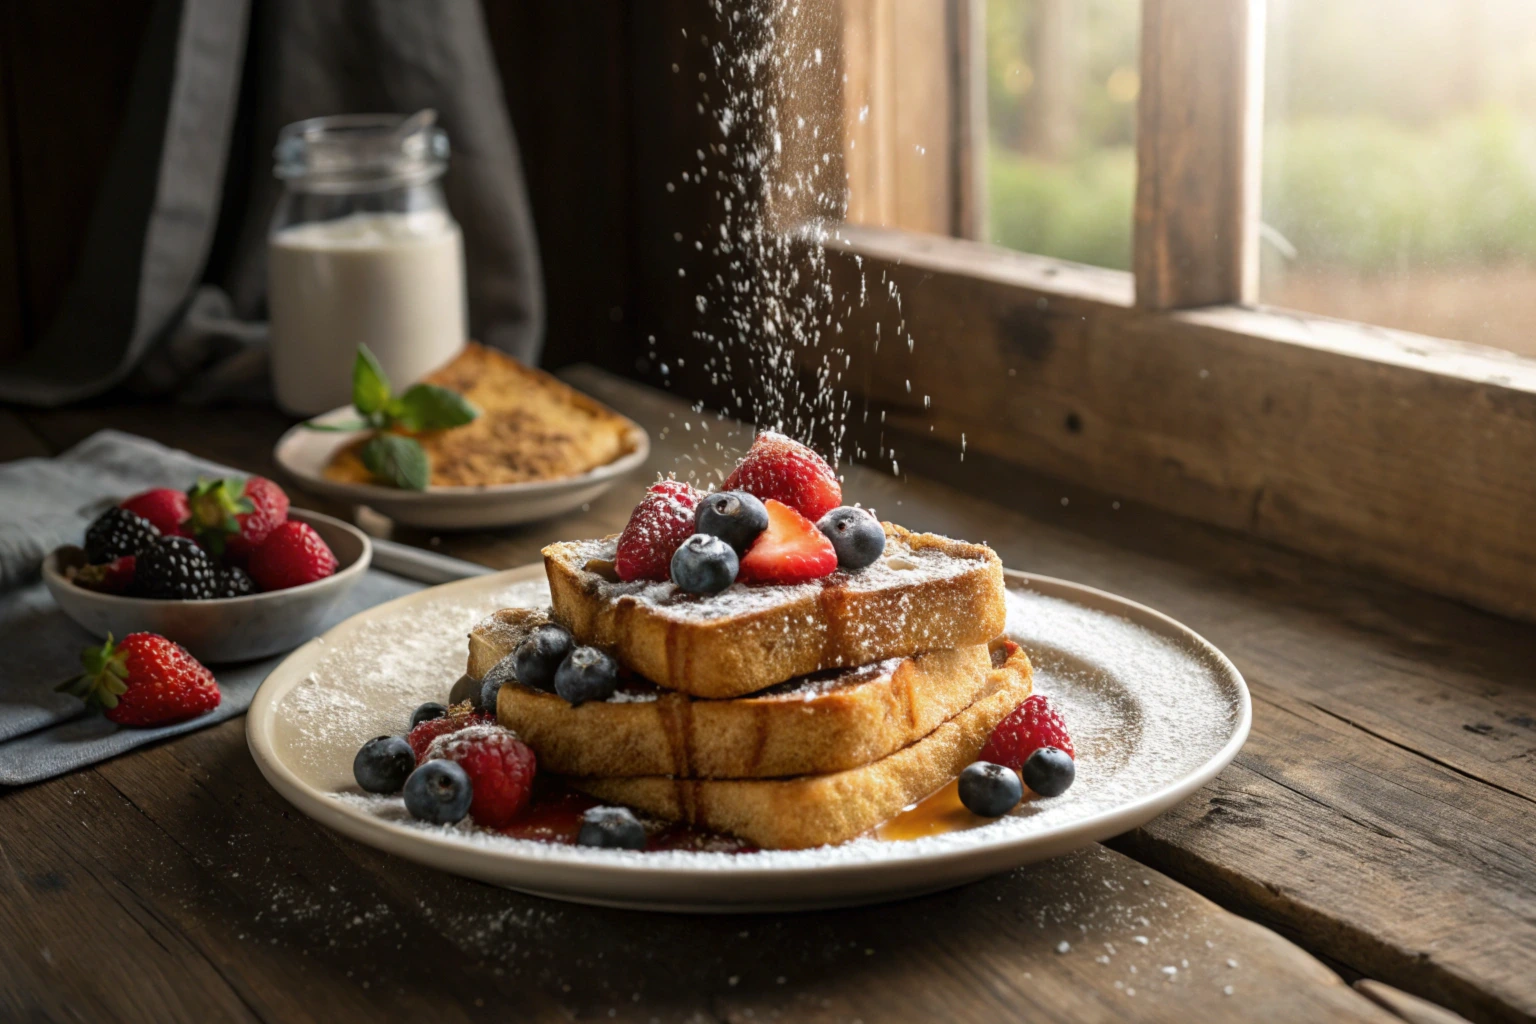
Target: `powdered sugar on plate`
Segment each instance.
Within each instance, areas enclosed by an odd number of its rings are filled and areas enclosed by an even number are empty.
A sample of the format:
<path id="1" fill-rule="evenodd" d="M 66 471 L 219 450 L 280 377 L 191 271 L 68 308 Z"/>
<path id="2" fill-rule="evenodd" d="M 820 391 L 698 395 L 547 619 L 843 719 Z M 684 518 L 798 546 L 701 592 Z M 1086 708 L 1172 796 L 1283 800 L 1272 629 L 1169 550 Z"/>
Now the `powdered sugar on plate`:
<path id="1" fill-rule="evenodd" d="M 285 696 L 279 706 L 282 758 L 300 761 L 326 757 L 331 799 L 372 816 L 379 825 L 491 851 L 517 861 L 584 863 L 723 872 L 793 870 L 913 860 L 1013 843 L 1079 825 L 1152 796 L 1202 768 L 1222 751 L 1235 732 L 1244 700 L 1241 684 L 1215 650 L 1172 629 L 1158 631 L 1083 601 L 1043 593 L 1062 584 L 1009 575 L 1008 635 L 1026 649 L 1036 668 L 1035 686 L 1061 710 L 1078 752 L 1074 787 L 1057 798 L 1028 800 L 1009 816 L 979 828 L 899 842 L 864 839 L 812 850 L 728 854 L 686 851 L 635 852 L 585 849 L 511 838 L 464 823 L 447 828 L 410 821 L 397 799 L 362 795 L 349 780 L 354 749 L 370 736 L 397 731 L 412 707 L 424 700 L 438 698 L 462 669 L 465 632 L 495 605 L 543 606 L 549 595 L 541 583 L 522 584 L 479 601 L 450 600 L 411 609 L 407 616 L 369 620 Z"/>

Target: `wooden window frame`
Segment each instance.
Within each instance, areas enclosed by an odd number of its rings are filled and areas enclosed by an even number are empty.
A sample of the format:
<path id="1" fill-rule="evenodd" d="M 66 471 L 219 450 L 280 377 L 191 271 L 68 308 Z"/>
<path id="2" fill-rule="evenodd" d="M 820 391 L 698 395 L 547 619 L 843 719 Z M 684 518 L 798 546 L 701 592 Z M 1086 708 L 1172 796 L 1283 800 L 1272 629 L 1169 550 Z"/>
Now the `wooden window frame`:
<path id="1" fill-rule="evenodd" d="M 1107 271 L 952 238 L 844 224 L 831 233 L 830 262 L 842 288 L 858 279 L 889 279 L 903 292 L 903 315 L 916 342 L 911 358 L 868 359 L 847 375 L 856 398 L 886 410 L 885 448 L 935 437 L 1041 472 L 1372 571 L 1506 614 L 1536 620 L 1536 362 L 1480 346 L 1256 305 L 1263 0 L 1143 0 L 1133 273 Z M 908 389 L 922 379 L 931 408 Z M 950 39 L 974 47 L 975 34 L 959 32 Z M 854 310 L 854 321 L 883 314 Z"/>

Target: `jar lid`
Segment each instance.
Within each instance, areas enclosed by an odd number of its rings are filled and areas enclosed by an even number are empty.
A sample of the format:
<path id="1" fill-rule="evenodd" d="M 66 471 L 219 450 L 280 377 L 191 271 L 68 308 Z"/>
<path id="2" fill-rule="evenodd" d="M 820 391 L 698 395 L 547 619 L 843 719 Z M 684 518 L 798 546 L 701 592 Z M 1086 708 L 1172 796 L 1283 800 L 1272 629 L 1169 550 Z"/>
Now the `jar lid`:
<path id="1" fill-rule="evenodd" d="M 274 175 L 296 190 L 322 192 L 351 192 L 419 184 L 435 179 L 445 171 L 449 153 L 448 135 L 435 124 L 435 111 L 425 110 L 413 115 L 387 114 L 352 114 L 317 117 L 289 124 L 281 130 L 274 152 Z"/>

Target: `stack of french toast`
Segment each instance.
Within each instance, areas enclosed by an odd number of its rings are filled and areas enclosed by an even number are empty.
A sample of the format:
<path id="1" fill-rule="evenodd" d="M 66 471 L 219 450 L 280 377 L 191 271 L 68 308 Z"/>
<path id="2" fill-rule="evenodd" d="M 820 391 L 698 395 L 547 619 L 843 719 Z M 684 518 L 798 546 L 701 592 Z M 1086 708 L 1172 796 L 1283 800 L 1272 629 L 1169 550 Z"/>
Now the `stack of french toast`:
<path id="1" fill-rule="evenodd" d="M 865 510 L 838 506 L 823 472 L 799 464 L 815 453 L 776 435 L 763 435 L 722 491 L 702 494 L 670 480 L 654 485 L 621 536 L 553 544 L 543 551 L 552 604 L 545 610 L 507 608 L 482 621 L 470 634 L 468 677 L 500 680 L 494 711 L 537 755 L 539 771 L 561 775 L 578 791 L 649 815 L 743 838 L 765 849 L 795 849 L 842 842 L 868 832 L 950 781 L 975 760 L 995 726 L 1031 694 L 1031 665 L 1021 649 L 1002 638 L 1006 615 L 1002 564 L 990 548 L 882 523 Z M 551 685 L 528 651 L 567 633 L 569 643 L 610 658 L 612 682 L 585 689 L 575 673 Z"/>

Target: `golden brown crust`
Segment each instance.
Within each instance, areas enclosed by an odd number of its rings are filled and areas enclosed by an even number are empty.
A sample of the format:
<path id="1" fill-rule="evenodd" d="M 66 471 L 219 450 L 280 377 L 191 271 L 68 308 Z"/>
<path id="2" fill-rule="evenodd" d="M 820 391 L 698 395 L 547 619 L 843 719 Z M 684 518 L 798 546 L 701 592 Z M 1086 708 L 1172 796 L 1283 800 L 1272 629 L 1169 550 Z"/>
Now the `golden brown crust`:
<path id="1" fill-rule="evenodd" d="M 930 732 L 927 736 L 877 761 L 844 771 L 782 779 L 687 780 L 658 776 L 630 777 L 583 777 L 570 780 L 575 787 L 602 800 L 628 805 L 651 814 L 716 831 L 729 832 L 769 849 L 798 849 L 846 841 L 864 833 L 945 784 L 975 759 L 995 725 L 1031 693 L 1031 679 L 1028 658 L 1016 650 L 1001 667 L 989 673 L 992 691 Z"/>
<path id="2" fill-rule="evenodd" d="M 631 423 L 618 414 L 546 373 L 526 366 L 498 351 L 471 342 L 453 361 L 424 380 L 461 393 L 482 411 L 478 419 L 462 427 L 415 435 L 431 457 L 431 487 L 486 486 L 555 479 L 584 473 L 613 461 L 635 448 Z M 326 478 L 345 483 L 378 483 L 358 457 L 366 438 L 340 450 L 325 471 Z"/>
<path id="3" fill-rule="evenodd" d="M 873 566 L 855 575 L 840 572 L 814 583 L 787 587 L 748 587 L 738 584 L 710 598 L 693 598 L 666 584 L 618 584 L 587 568 L 604 542 L 575 542 L 552 545 L 543 549 L 555 618 L 569 628 L 580 642 L 604 647 L 630 669 L 665 688 L 704 698 L 728 698 L 754 692 L 795 677 L 828 668 L 857 667 L 886 658 L 986 643 L 1003 631 L 1006 615 L 1002 566 L 992 549 L 930 534 L 916 534 L 887 522 L 887 554 Z"/>
<path id="4" fill-rule="evenodd" d="M 514 683 L 503 684 L 497 706 L 500 723 L 518 733 L 537 754 L 541 767 L 560 774 L 624 776 L 665 774 L 688 778 L 762 778 L 833 772 L 868 764 L 919 739 L 987 692 L 992 666 L 986 646 L 975 646 L 920 655 L 785 683 L 759 695 L 727 700 L 702 700 L 654 689 L 624 695 L 631 699 L 571 705 L 559 697 Z"/>

